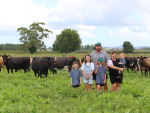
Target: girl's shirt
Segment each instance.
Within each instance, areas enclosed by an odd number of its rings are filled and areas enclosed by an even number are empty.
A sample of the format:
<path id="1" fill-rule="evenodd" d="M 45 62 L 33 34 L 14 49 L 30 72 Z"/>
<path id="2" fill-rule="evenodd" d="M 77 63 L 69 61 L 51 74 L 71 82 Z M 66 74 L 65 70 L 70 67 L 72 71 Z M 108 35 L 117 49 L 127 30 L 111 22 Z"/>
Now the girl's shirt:
<path id="1" fill-rule="evenodd" d="M 73 86 L 80 85 L 80 77 L 82 77 L 82 74 L 80 70 L 78 68 L 77 70 L 73 69 L 74 70 L 71 70 L 69 77 L 72 77 L 72 80 Z"/>
<path id="2" fill-rule="evenodd" d="M 107 71 L 105 66 L 103 64 L 101 68 L 100 66 L 98 69 L 98 73 L 96 75 L 96 83 L 103 84 L 103 82 L 105 78 L 105 74 L 107 74 Z M 97 68 L 97 67 L 96 65 L 94 71 L 95 72 Z"/>
<path id="3" fill-rule="evenodd" d="M 90 65 L 91 66 L 91 70 L 94 70 L 94 65 L 91 61 L 91 63 L 85 63 L 87 64 L 83 63 L 81 69 L 82 70 L 84 70 L 84 66 L 86 65 Z"/>

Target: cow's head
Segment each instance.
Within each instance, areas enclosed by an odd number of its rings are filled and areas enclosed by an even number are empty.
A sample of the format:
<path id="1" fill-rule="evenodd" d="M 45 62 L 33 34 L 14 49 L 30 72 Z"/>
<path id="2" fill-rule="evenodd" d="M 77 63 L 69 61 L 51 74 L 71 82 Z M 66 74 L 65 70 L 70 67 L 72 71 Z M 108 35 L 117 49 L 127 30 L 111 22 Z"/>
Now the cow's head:
<path id="1" fill-rule="evenodd" d="M 83 63 L 85 59 L 85 58 L 84 56 L 81 60 L 81 64 L 83 64 Z"/>
<path id="2" fill-rule="evenodd" d="M 49 57 L 47 57 L 47 62 L 46 62 L 48 66 L 48 68 L 51 72 L 52 71 L 54 70 L 56 65 L 56 61 L 54 61 Z"/>
<path id="3" fill-rule="evenodd" d="M 144 59 L 146 59 L 146 57 L 140 56 L 142 57 L 137 57 L 139 60 L 139 65 L 141 65 L 142 64 Z"/>
<path id="4" fill-rule="evenodd" d="M 7 55 L 5 54 L 2 56 L 3 58 L 4 63 L 6 63 L 8 58 L 9 58 L 9 55 L 5 56 Z"/>

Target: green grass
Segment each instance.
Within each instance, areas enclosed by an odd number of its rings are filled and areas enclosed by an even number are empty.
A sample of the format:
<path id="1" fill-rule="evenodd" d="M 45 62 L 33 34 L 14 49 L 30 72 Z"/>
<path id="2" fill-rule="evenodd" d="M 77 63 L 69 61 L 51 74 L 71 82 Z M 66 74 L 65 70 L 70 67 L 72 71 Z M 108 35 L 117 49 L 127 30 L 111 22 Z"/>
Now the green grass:
<path id="1" fill-rule="evenodd" d="M 93 51 L 76 51 L 71 53 L 65 54 L 60 53 L 56 51 L 47 51 L 49 52 L 41 51 L 37 51 L 36 53 L 32 54 L 31 54 L 27 51 L 28 52 L 18 51 L 0 51 L 0 55 L 5 55 L 3 54 L 10 55 L 12 57 L 31 57 L 29 58 L 38 57 L 36 56 L 41 57 L 49 56 L 52 57 L 64 57 L 71 56 L 75 56 L 79 59 L 81 59 L 87 54 L 89 54 Z M 139 52 L 130 53 L 126 54 L 126 56 L 131 57 L 136 57 L 143 56 L 150 57 L 150 53 L 147 51 L 137 51 Z M 107 51 L 108 54 L 111 58 L 111 52 L 113 51 Z M 119 57 L 121 52 L 119 50 L 118 53 L 117 57 Z"/>
<path id="2" fill-rule="evenodd" d="M 25 74 L 21 71 L 8 74 L 6 70 L 4 72 L 3 69 L 0 73 L 0 113 L 38 113 L 54 113 L 58 112 L 63 113 L 83 113 L 87 112 L 94 113 L 109 113 L 113 112 L 118 113 L 148 113 L 150 110 L 149 102 L 150 104 L 150 76 L 145 77 L 144 75 L 124 72 L 123 85 L 122 83 L 120 93 L 114 92 L 110 94 L 109 91 L 103 91 L 102 95 L 97 91 L 95 89 L 93 84 L 92 88 L 92 92 L 84 92 L 84 86 L 83 82 L 79 89 L 73 89 L 70 84 L 69 72 L 65 71 L 58 71 L 58 73 L 53 75 L 50 71 L 47 78 L 41 78 L 35 77 L 33 71 L 29 72 Z M 108 85 L 110 91 L 111 85 L 110 80 L 108 78 Z"/>

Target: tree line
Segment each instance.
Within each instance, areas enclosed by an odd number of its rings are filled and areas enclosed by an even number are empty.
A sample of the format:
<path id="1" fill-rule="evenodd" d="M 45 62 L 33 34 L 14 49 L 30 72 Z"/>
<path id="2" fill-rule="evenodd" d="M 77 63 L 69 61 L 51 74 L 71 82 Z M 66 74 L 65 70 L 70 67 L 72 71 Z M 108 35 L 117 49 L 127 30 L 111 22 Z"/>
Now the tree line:
<path id="1" fill-rule="evenodd" d="M 34 22 L 28 27 L 30 28 L 21 27 L 17 29 L 17 32 L 20 32 L 20 36 L 19 40 L 21 44 L 1 44 L 0 46 L 0 50 L 17 50 L 26 51 L 30 51 L 30 53 L 35 53 L 37 49 L 43 50 L 42 49 L 46 51 L 46 46 L 44 43 L 43 39 L 45 38 L 49 38 L 49 34 L 54 32 L 44 27 L 45 23 L 43 22 Z M 81 45 L 82 43 L 82 41 L 79 34 L 78 35 L 78 31 L 70 28 L 66 28 L 58 35 L 56 35 L 56 39 L 53 44 L 52 50 L 54 51 L 58 51 L 61 53 L 65 53 L 72 52 L 78 50 L 84 51 L 85 50 L 95 50 L 96 48 L 96 46 L 92 44 L 93 45 L 86 44 L 88 45 Z M 123 52 L 126 53 L 132 53 L 134 50 L 133 46 L 129 41 L 125 41 L 123 44 Z"/>
<path id="2" fill-rule="evenodd" d="M 18 50 L 17 47 L 21 44 L 11 44 L 7 43 L 5 44 L 0 44 L 0 50 L 9 50 L 12 51 L 10 50 L 14 51 Z"/>

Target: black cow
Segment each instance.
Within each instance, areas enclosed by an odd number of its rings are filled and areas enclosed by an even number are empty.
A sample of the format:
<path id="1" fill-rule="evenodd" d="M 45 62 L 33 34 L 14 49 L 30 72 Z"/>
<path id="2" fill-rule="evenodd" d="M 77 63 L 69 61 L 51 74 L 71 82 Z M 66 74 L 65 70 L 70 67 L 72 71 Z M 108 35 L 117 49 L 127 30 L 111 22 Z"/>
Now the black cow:
<path id="1" fill-rule="evenodd" d="M 79 67 L 81 65 L 79 59 L 77 59 L 77 58 L 73 56 L 74 57 L 70 56 L 68 57 L 58 58 L 52 57 L 50 58 L 54 60 L 52 61 L 56 61 L 56 63 L 55 67 L 58 69 L 62 69 L 66 66 L 68 66 L 69 73 L 71 71 L 74 60 L 75 61 L 79 62 Z M 55 70 L 53 70 L 53 74 L 56 73 L 58 72 Z"/>
<path id="2" fill-rule="evenodd" d="M 136 57 L 125 57 L 126 63 L 125 67 L 126 66 L 128 73 L 129 71 L 129 69 L 130 67 L 133 73 L 133 69 L 135 69 L 135 65 L 134 58 Z"/>
<path id="3" fill-rule="evenodd" d="M 31 67 L 34 72 L 36 78 L 36 73 L 38 73 L 38 77 L 39 75 L 42 79 L 42 73 L 44 76 L 45 74 L 47 78 L 48 70 L 48 69 L 52 71 L 55 67 L 54 68 L 54 64 L 55 62 L 50 59 L 52 58 L 48 57 L 40 58 L 41 57 L 36 57 L 34 58 L 33 58 L 32 62 Z"/>
<path id="4" fill-rule="evenodd" d="M 12 73 L 13 73 L 13 69 L 18 70 L 19 69 L 23 69 L 24 70 L 24 74 L 29 67 L 30 65 L 30 58 L 28 57 L 9 57 L 9 55 L 5 56 L 7 55 L 5 54 L 1 57 L 3 57 L 3 60 L 9 74 L 9 70 L 10 68 Z"/>

